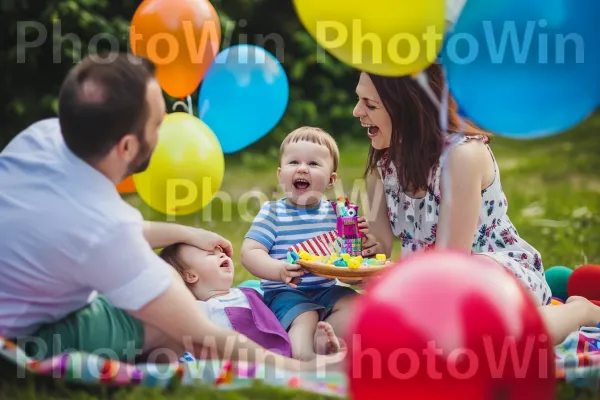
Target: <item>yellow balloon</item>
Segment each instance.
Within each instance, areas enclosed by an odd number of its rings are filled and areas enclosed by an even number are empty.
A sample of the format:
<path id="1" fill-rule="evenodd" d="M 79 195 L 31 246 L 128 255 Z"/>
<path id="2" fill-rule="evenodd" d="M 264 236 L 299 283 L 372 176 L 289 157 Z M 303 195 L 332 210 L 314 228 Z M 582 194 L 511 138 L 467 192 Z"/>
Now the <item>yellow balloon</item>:
<path id="1" fill-rule="evenodd" d="M 144 202 L 154 209 L 168 215 L 186 215 L 194 213 L 206 206 L 220 189 L 224 174 L 224 156 L 219 142 L 215 134 L 204 122 L 190 114 L 179 112 L 167 114 L 160 129 L 158 142 L 147 170 L 133 176 L 137 191 Z"/>
<path id="2" fill-rule="evenodd" d="M 303 25 L 316 40 L 319 45 L 341 61 L 359 70 L 385 76 L 398 76 L 413 75 L 425 69 L 435 61 L 442 47 L 445 34 L 445 0 L 294 0 L 295 9 Z M 317 62 L 323 62 L 323 57 L 319 55 Z"/>

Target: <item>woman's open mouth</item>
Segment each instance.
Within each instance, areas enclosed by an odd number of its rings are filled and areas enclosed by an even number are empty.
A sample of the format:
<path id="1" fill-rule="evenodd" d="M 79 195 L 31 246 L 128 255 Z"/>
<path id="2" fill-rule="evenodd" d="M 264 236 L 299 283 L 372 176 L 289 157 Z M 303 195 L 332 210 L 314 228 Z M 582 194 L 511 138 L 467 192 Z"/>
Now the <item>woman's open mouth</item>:
<path id="1" fill-rule="evenodd" d="M 370 138 L 374 138 L 379 133 L 379 129 L 377 126 L 363 123 L 361 123 L 362 126 L 366 128 L 367 128 L 368 136 Z"/>
<path id="2" fill-rule="evenodd" d="M 310 184 L 311 183 L 304 179 L 295 179 L 293 183 L 294 187 L 298 190 L 305 190 L 309 188 Z"/>

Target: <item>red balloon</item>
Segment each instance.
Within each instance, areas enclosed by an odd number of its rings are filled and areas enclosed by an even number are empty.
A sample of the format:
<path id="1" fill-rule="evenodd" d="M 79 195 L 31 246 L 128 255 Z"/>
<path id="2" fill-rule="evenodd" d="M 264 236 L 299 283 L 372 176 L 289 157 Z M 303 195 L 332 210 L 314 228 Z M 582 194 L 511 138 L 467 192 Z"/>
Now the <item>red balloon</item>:
<path id="1" fill-rule="evenodd" d="M 597 304 L 600 299 L 600 265 L 596 265 L 588 264 L 575 268 L 573 272 L 569 277 L 567 284 L 567 291 L 569 296 L 581 296 Z"/>
<path id="2" fill-rule="evenodd" d="M 399 263 L 374 283 L 356 303 L 355 312 L 346 341 L 349 351 L 348 372 L 350 393 L 353 399 L 472 399 L 485 400 L 504 399 L 509 400 L 554 399 L 556 385 L 554 352 L 550 336 L 531 295 L 516 279 L 491 260 L 462 254 L 436 251 L 413 256 Z"/>

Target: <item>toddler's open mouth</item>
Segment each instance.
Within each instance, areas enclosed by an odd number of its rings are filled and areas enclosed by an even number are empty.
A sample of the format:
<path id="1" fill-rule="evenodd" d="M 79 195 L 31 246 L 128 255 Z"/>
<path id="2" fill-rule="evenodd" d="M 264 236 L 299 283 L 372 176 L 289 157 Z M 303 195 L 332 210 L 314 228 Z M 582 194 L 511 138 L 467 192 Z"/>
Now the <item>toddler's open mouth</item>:
<path id="1" fill-rule="evenodd" d="M 303 179 L 296 179 L 293 184 L 295 188 L 299 190 L 303 190 L 307 189 L 310 185 L 310 184 L 307 180 Z"/>
<path id="2" fill-rule="evenodd" d="M 225 268 L 229 269 L 231 266 L 231 264 L 229 260 L 227 259 L 225 259 L 220 265 L 221 268 Z"/>

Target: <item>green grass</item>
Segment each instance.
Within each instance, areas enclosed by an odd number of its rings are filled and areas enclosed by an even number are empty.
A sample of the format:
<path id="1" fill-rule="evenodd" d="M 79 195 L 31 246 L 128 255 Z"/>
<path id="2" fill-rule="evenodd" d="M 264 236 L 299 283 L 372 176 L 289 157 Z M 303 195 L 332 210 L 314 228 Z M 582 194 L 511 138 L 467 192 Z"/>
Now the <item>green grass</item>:
<path id="1" fill-rule="evenodd" d="M 596 114 L 578 127 L 560 135 L 531 141 L 518 141 L 498 137 L 493 140 L 492 147 L 501 169 L 501 180 L 509 201 L 509 215 L 522 237 L 540 251 L 546 268 L 556 265 L 574 267 L 587 263 L 600 264 L 600 161 L 600 114 Z M 226 160 L 226 174 L 221 190 L 222 194 L 206 211 L 190 216 L 169 219 L 146 206 L 137 196 L 128 196 L 128 201 L 137 206 L 146 218 L 161 221 L 167 220 L 201 227 L 218 232 L 232 241 L 235 249 L 236 283 L 253 278 L 239 263 L 239 249 L 244 236 L 262 200 L 278 198 L 281 194 L 278 189 L 275 171 L 277 158 L 266 155 L 252 155 L 242 164 Z M 115 400 L 137 400 L 146 399 L 165 400 L 206 398 L 231 399 L 255 398 L 290 399 L 314 398 L 314 396 L 296 392 L 259 387 L 239 392 L 216 392 L 210 389 L 180 388 L 165 392 L 146 389 L 124 390 L 113 395 Z M 364 192 L 364 186 L 360 180 L 363 171 L 368 141 L 345 143 L 341 146 L 342 155 L 339 184 L 330 196 L 345 193 L 359 200 Z M 0 385 L 0 399 L 32 399 L 48 400 L 72 398 L 98 398 L 93 394 L 87 394 L 71 389 L 64 389 L 51 384 L 43 390 L 10 378 L 5 385 Z M 562 387 L 560 399 L 575 398 L 574 388 Z M 249 200 L 251 192 L 262 194 Z M 398 255 L 398 245 L 393 255 Z"/>

